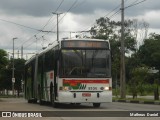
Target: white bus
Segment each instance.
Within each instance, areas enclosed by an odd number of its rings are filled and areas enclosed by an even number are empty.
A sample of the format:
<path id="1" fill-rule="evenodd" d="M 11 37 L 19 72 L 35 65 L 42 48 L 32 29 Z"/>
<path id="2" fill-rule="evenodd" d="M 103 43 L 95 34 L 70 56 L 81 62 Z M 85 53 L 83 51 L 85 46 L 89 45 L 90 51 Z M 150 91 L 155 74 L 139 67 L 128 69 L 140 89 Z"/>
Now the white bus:
<path id="1" fill-rule="evenodd" d="M 95 39 L 75 39 L 71 40 L 68 39 L 60 41 L 57 45 L 53 46 L 34 56 L 29 60 L 25 64 L 25 98 L 30 102 L 35 102 L 39 101 L 41 105 L 44 101 L 49 102 L 55 107 L 58 107 L 58 103 L 78 103 L 76 104 L 85 103 L 93 103 L 93 107 L 100 107 L 100 103 L 112 102 L 112 89 L 111 66 L 111 53 L 109 41 L 105 40 Z"/>

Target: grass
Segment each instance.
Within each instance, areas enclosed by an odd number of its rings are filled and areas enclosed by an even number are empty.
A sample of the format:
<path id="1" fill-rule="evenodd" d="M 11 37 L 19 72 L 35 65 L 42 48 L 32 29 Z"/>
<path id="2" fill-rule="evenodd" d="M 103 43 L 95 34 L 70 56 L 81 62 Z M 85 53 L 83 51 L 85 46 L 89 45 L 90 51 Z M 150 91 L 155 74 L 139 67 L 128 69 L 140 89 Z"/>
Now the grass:
<path id="1" fill-rule="evenodd" d="M 134 101 L 138 101 L 151 102 L 160 102 L 160 100 L 154 100 L 143 98 L 134 98 L 136 99 L 130 98 L 123 99 L 121 98 L 114 97 L 111 99 L 116 100 L 127 100 Z"/>
<path id="2" fill-rule="evenodd" d="M 141 96 L 145 96 L 149 95 L 150 96 L 154 96 L 154 93 L 152 92 L 147 92 L 149 91 L 145 92 L 142 94 L 138 92 L 137 95 Z M 119 95 L 120 94 L 120 90 L 119 89 L 117 90 L 113 89 L 112 92 L 114 96 Z M 128 90 L 126 90 L 126 94 L 128 95 L 132 95 L 132 93 Z M 159 92 L 160 94 L 160 91 Z"/>
<path id="3" fill-rule="evenodd" d="M 0 98 L 17 98 L 17 96 L 9 95 L 0 95 Z M 24 97 L 20 95 L 19 97 Z"/>

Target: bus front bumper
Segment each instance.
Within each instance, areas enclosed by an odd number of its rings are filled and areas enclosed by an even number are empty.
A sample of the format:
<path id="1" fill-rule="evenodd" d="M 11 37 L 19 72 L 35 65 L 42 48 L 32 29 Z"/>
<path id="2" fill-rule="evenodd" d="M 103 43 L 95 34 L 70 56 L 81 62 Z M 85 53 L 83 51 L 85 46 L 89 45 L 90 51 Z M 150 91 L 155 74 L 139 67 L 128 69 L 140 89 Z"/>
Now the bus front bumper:
<path id="1" fill-rule="evenodd" d="M 83 91 L 85 92 L 59 92 L 58 98 L 58 102 L 63 103 L 99 103 L 112 102 L 112 91 L 96 92 L 87 92 Z"/>

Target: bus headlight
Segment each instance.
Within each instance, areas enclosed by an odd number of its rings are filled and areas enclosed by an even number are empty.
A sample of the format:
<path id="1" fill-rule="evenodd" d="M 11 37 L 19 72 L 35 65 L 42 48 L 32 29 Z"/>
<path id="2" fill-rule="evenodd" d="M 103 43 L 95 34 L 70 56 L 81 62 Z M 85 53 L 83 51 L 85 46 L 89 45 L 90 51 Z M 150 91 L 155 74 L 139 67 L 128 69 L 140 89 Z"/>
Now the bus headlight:
<path id="1" fill-rule="evenodd" d="M 105 87 L 104 90 L 109 90 L 109 87 Z"/>
<path id="2" fill-rule="evenodd" d="M 112 89 L 112 88 L 107 86 L 105 87 L 101 87 L 100 90 L 104 90 L 107 91 Z"/>
<path id="3" fill-rule="evenodd" d="M 67 86 L 64 86 L 63 89 L 65 91 L 71 90 L 71 87 Z"/>
<path id="4" fill-rule="evenodd" d="M 65 91 L 68 91 L 69 89 L 69 87 L 65 87 L 67 86 L 63 87 L 64 92 Z"/>

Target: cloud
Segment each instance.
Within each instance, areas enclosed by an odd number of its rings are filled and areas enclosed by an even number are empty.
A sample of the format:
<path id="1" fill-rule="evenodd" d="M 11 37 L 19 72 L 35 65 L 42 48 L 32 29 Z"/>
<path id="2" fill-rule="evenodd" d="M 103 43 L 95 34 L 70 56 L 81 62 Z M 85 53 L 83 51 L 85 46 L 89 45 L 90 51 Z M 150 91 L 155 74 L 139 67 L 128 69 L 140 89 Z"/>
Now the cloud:
<path id="1" fill-rule="evenodd" d="M 60 7 L 59 6 L 58 12 L 65 13 L 60 16 L 60 18 L 63 17 L 72 5 L 76 2 L 76 3 L 73 7 L 62 20 L 59 24 L 60 31 L 69 31 L 67 32 L 60 32 L 60 38 L 66 37 L 70 37 L 70 31 L 74 31 L 87 30 L 92 26 L 93 26 L 96 20 L 97 19 L 106 15 L 116 7 L 119 6 L 116 10 L 106 17 L 113 15 L 116 11 L 120 9 L 121 0 L 64 0 Z M 60 4 L 62 0 L 0 0 L 0 11 L 1 15 L 0 19 L 4 19 L 10 21 L 24 25 L 38 29 L 41 29 L 51 17 L 53 12 L 57 9 Z M 16 48 L 21 46 L 24 41 L 28 41 L 24 45 L 24 49 L 36 49 L 35 37 L 28 39 L 36 34 L 39 39 L 37 47 L 39 50 L 43 46 L 48 46 L 48 43 L 51 43 L 56 40 L 56 33 L 51 33 L 47 34 L 45 33 L 41 33 L 37 34 L 38 31 L 33 30 L 8 23 L 0 21 L 0 27 L 1 25 L 0 34 L 0 48 L 8 49 L 12 49 L 12 37 L 19 37 L 15 44 Z M 129 8 L 125 9 L 125 19 L 129 18 L 133 19 L 136 18 L 140 20 L 144 19 L 144 20 L 150 24 L 150 31 L 156 31 L 156 32 L 160 30 L 160 23 L 159 25 L 160 17 L 159 18 L 160 10 L 160 0 L 147 0 L 147 1 Z M 49 23 L 44 30 L 52 30 L 56 31 L 56 15 L 53 16 Z M 125 6 L 131 5 L 136 0 L 125 0 Z M 121 14 L 119 14 L 115 16 L 110 20 L 121 20 L 120 17 Z M 42 37 L 44 35 L 45 40 L 44 45 Z M 76 33 L 71 35 L 74 36 Z M 137 0 L 138 2 L 142 0 Z"/>
<path id="2" fill-rule="evenodd" d="M 1 12 L 2 12 L 9 15 L 21 15 L 38 16 L 45 16 L 51 14 L 52 10 L 54 10 L 58 3 L 58 1 L 56 0 L 2 0 L 0 1 L 1 5 L 0 3 L 0 8 Z"/>
<path id="3" fill-rule="evenodd" d="M 146 13 L 147 12 L 154 10 L 160 10 L 159 4 L 160 6 L 160 1 L 158 0 L 147 0 L 139 4 L 137 4 L 131 7 L 125 9 L 125 15 L 129 16 L 133 16 L 142 15 Z M 135 2 L 134 4 L 135 0 L 131 0 L 131 1 L 128 0 L 125 5 L 125 7 L 127 7 L 131 5 L 135 4 Z M 137 2 L 136 3 L 143 1 L 141 0 L 136 0 Z"/>
<path id="4" fill-rule="evenodd" d="M 160 30 L 160 23 L 159 25 L 160 18 L 159 13 L 160 15 L 160 10 L 154 10 L 146 12 L 142 15 L 132 16 L 130 18 L 130 16 L 126 18 L 133 19 L 137 19 L 141 21 L 143 20 L 144 21 L 148 23 L 149 23 L 149 28 L 154 29 L 158 29 L 159 28 Z"/>
<path id="5" fill-rule="evenodd" d="M 151 23 L 150 27 L 153 28 L 157 28 L 155 29 L 160 28 L 160 23 L 159 25 L 160 21 L 160 15 L 159 17 L 160 13 L 160 10 L 157 11 L 153 10 L 155 11 L 150 11 L 146 13 L 145 14 L 143 18 L 145 19 L 143 20 L 145 20 L 149 23 Z"/>
<path id="6" fill-rule="evenodd" d="M 38 16 L 48 16 L 54 11 L 55 11 L 60 4 L 62 0 L 0 0 L 0 11 L 3 13 L 10 15 L 19 15 Z M 59 11 L 66 12 L 71 6 L 76 1 L 77 1 L 73 8 L 69 11 L 75 14 L 89 14 L 93 13 L 97 10 L 104 10 L 108 11 L 109 10 L 113 10 L 118 4 L 120 9 L 121 0 L 64 0 L 59 9 Z M 155 10 L 159 10 L 160 1 L 156 0 L 148 0 L 138 5 L 136 5 L 127 9 L 126 10 L 127 15 L 134 15 L 143 14 L 143 13 L 154 9 Z M 135 0 L 126 0 L 125 2 L 125 6 L 131 5 L 131 4 L 135 2 Z M 138 2 L 141 0 L 137 1 Z"/>

